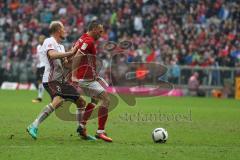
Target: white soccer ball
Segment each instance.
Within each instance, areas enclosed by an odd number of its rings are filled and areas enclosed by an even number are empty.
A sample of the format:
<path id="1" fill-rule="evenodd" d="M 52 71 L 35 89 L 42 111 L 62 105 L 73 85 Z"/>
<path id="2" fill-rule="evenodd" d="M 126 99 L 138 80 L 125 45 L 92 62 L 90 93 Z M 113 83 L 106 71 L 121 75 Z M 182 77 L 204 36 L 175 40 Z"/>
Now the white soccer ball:
<path id="1" fill-rule="evenodd" d="M 168 137 L 168 132 L 163 128 L 157 128 L 153 130 L 152 134 L 152 138 L 155 143 L 165 143 L 167 141 Z"/>

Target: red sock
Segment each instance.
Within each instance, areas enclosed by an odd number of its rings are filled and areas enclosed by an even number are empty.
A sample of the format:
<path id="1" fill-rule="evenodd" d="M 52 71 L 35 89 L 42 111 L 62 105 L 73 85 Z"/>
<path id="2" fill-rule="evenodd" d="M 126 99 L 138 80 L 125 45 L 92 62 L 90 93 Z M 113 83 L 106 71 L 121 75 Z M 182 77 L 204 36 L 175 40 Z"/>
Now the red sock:
<path id="1" fill-rule="evenodd" d="M 92 113 L 95 106 L 94 104 L 90 103 L 89 102 L 85 109 L 85 111 L 83 115 L 82 121 L 82 125 L 83 123 L 85 126 Z"/>
<path id="2" fill-rule="evenodd" d="M 108 116 L 108 108 L 106 107 L 100 106 L 98 112 L 98 130 L 104 130 L 105 126 Z"/>

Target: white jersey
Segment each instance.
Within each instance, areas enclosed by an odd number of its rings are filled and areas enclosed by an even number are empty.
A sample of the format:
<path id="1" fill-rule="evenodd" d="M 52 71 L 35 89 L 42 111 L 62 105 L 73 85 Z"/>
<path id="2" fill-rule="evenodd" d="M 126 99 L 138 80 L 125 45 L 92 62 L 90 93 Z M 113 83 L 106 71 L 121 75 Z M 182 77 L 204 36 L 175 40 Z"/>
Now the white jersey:
<path id="1" fill-rule="evenodd" d="M 39 68 L 44 67 L 44 65 L 43 58 L 44 60 L 43 55 L 42 45 L 40 43 L 37 47 L 37 54 L 36 55 L 37 59 L 37 63 L 36 67 Z"/>
<path id="2" fill-rule="evenodd" d="M 42 82 L 44 83 L 49 82 L 54 80 L 61 81 L 63 78 L 63 74 L 64 70 L 62 64 L 61 59 L 55 59 L 51 60 L 48 56 L 48 54 L 47 54 L 49 50 L 55 50 L 59 52 L 65 52 L 65 49 L 63 45 L 57 43 L 57 42 L 54 37 L 49 37 L 51 38 L 46 38 L 43 43 L 42 48 L 43 52 L 43 60 L 45 68 L 44 75 L 43 73 L 43 78 Z"/>

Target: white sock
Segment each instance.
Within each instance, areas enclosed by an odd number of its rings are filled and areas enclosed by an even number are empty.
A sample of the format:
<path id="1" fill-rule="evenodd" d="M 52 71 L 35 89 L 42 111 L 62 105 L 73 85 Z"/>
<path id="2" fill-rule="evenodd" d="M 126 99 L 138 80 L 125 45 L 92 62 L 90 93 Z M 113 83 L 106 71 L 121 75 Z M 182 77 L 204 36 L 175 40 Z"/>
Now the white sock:
<path id="1" fill-rule="evenodd" d="M 98 134 L 105 133 L 105 130 L 97 130 L 97 132 Z"/>
<path id="2" fill-rule="evenodd" d="M 84 112 L 84 108 L 77 108 L 76 113 L 76 118 L 78 126 L 80 126 L 81 125 L 82 127 L 81 123 L 83 116 Z"/>
<path id="3" fill-rule="evenodd" d="M 51 103 L 47 105 L 35 120 L 32 124 L 34 127 L 38 128 L 38 127 L 42 121 L 43 122 L 54 110 L 54 108 L 53 108 Z"/>
<path id="4" fill-rule="evenodd" d="M 41 98 L 42 99 L 44 92 L 44 88 L 42 83 L 41 82 L 38 86 L 38 98 Z"/>

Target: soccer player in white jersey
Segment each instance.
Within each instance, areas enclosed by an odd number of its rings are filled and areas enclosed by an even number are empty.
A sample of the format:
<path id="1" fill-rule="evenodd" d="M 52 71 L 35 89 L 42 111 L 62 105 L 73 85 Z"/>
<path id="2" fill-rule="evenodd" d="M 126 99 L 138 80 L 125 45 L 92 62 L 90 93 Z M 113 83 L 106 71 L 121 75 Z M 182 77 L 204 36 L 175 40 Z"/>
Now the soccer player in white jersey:
<path id="1" fill-rule="evenodd" d="M 39 42 L 38 47 L 37 45 L 37 49 L 36 60 L 37 58 L 36 65 L 37 70 L 36 73 L 36 82 L 38 90 L 38 94 L 37 98 L 32 100 L 33 103 L 40 103 L 42 100 L 44 92 L 44 88 L 42 84 L 42 80 L 43 74 L 45 69 L 43 60 L 42 45 L 44 41 L 45 37 L 44 35 L 40 35 L 38 40 Z"/>
<path id="2" fill-rule="evenodd" d="M 59 43 L 65 38 L 65 32 L 63 24 L 59 21 L 53 21 L 50 25 L 49 30 L 51 37 L 45 39 L 42 47 L 43 53 L 43 58 L 45 69 L 43 76 L 43 85 L 46 91 L 48 92 L 52 99 L 52 102 L 48 104 L 32 123 L 27 127 L 27 131 L 33 139 L 37 139 L 38 128 L 41 123 L 56 109 L 61 106 L 64 100 L 70 100 L 77 105 L 77 120 L 78 124 L 80 124 L 85 105 L 86 102 L 82 99 L 78 91 L 71 85 L 67 82 L 63 82 L 64 67 L 62 64 L 62 58 L 69 57 L 73 55 L 77 52 L 77 47 L 72 48 L 69 52 L 65 52 L 64 46 Z M 86 135 L 85 139 L 95 140 L 95 137 L 93 137 Z"/>

